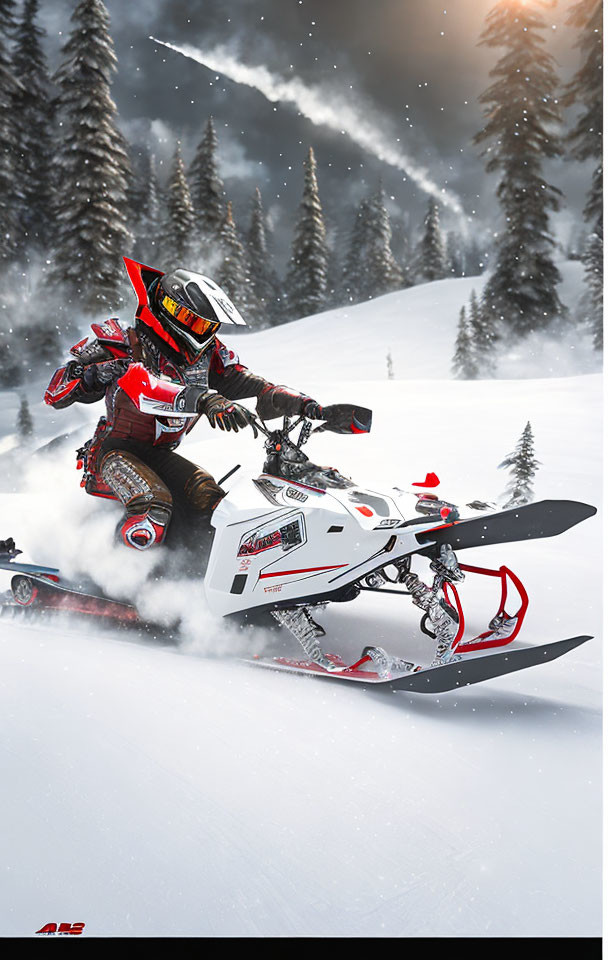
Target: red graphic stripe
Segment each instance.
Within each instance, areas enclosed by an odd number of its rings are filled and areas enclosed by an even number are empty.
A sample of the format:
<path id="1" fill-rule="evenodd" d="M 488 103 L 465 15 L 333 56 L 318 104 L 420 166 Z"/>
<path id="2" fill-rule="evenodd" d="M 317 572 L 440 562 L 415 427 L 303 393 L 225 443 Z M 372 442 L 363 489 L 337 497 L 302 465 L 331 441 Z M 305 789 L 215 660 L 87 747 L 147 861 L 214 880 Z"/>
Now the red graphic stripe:
<path id="1" fill-rule="evenodd" d="M 348 564 L 341 564 L 339 565 L 325 566 L 292 570 L 283 570 L 276 572 L 264 573 L 260 574 L 260 579 L 264 578 L 305 573 L 336 569 L 348 566 Z"/>

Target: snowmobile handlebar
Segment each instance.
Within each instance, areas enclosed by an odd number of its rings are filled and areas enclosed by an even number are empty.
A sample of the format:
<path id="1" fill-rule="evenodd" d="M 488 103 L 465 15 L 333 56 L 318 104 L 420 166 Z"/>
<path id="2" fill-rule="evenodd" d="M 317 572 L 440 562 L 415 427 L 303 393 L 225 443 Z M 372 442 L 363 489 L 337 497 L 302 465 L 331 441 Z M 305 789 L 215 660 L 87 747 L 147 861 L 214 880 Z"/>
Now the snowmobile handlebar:
<path id="1" fill-rule="evenodd" d="M 312 433 L 323 432 L 327 431 L 338 434 L 365 434 L 371 431 L 373 413 L 369 409 L 349 404 L 335 404 L 322 408 L 322 423 L 313 428 L 312 421 L 303 414 L 299 416 L 292 422 L 286 415 L 283 419 L 283 428 L 280 432 L 286 437 L 302 424 L 302 430 L 296 446 L 301 447 Z M 255 428 L 268 438 L 278 431 L 270 431 L 259 418 L 251 414 L 250 421 Z"/>

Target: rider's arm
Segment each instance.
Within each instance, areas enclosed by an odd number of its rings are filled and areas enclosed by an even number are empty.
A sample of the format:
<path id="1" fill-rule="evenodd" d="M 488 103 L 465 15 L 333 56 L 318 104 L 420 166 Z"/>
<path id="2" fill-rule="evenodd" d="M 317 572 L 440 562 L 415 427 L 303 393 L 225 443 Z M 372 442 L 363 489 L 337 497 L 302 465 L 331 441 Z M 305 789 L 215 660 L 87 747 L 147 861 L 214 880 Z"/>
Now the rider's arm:
<path id="1" fill-rule="evenodd" d="M 73 358 L 57 370 L 52 377 L 44 397 L 46 403 L 57 408 L 65 408 L 75 402 L 86 403 L 96 402 L 104 397 L 108 384 L 126 370 L 128 350 L 124 332 L 116 320 L 112 319 L 103 324 L 92 324 L 93 331 L 99 336 L 89 342 L 87 337 L 72 346 L 70 352 Z"/>
<path id="2" fill-rule="evenodd" d="M 141 363 L 130 363 L 117 382 L 118 387 L 128 396 L 140 412 L 156 416 L 196 416 L 200 411 L 198 407 L 199 401 L 204 392 L 196 387 L 186 386 L 156 377 Z"/>
<path id="3" fill-rule="evenodd" d="M 319 405 L 309 397 L 282 385 L 276 385 L 253 373 L 240 363 L 238 356 L 218 341 L 209 369 L 209 385 L 228 399 L 238 400 L 250 397 L 257 397 L 256 411 L 261 420 L 268 420 L 287 415 L 291 416 L 303 414 L 307 407 L 310 412 Z"/>
<path id="4" fill-rule="evenodd" d="M 47 404 L 60 409 L 69 406 L 74 402 L 87 403 L 95 402 L 103 398 L 108 385 L 117 374 L 126 368 L 126 361 L 112 359 L 111 355 L 100 348 L 100 359 L 85 364 L 79 359 L 71 360 L 55 372 L 46 390 L 44 399 Z"/>

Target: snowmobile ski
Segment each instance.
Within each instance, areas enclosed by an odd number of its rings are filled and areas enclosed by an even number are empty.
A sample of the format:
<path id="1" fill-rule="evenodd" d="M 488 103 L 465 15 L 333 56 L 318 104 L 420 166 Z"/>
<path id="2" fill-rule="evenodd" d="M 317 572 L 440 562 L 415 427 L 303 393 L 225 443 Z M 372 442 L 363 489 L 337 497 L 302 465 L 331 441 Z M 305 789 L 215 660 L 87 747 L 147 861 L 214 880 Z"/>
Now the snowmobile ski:
<path id="1" fill-rule="evenodd" d="M 581 502 L 564 500 L 545 500 L 487 515 L 440 524 L 415 535 L 421 546 L 449 544 L 456 550 L 467 548 L 557 536 L 573 526 L 594 515 L 597 511 L 595 507 Z"/>
<path id="2" fill-rule="evenodd" d="M 512 673 L 559 658 L 592 638 L 587 634 L 538 646 L 521 648 L 505 652 L 456 660 L 439 666 L 415 668 L 403 675 L 388 678 L 358 666 L 349 667 L 336 655 L 327 655 L 338 669 L 329 671 L 310 661 L 279 657 L 268 659 L 246 660 L 250 664 L 287 672 L 326 677 L 339 680 L 360 683 L 368 687 L 380 687 L 426 694 L 443 693 Z"/>

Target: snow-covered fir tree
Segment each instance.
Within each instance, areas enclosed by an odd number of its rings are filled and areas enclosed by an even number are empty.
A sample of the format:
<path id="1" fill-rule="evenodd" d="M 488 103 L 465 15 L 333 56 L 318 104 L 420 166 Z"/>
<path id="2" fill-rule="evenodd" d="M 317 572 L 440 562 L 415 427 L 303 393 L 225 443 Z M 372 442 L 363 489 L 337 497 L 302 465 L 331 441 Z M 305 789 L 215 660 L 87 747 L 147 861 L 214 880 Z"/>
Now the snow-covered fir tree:
<path id="1" fill-rule="evenodd" d="M 54 225 L 55 246 L 52 279 L 62 293 L 64 301 L 77 301 L 79 309 L 94 313 L 114 309 L 122 300 L 124 285 L 123 255 L 130 253 L 132 240 L 127 221 L 128 211 L 127 193 L 130 174 L 130 167 L 125 142 L 116 125 L 116 108 L 110 92 L 111 79 L 116 69 L 116 59 L 109 29 L 109 16 L 102 0 L 80 0 L 71 17 L 73 26 L 68 40 L 62 49 L 63 61 L 55 77 L 59 88 L 58 105 L 58 131 Z"/>
<path id="2" fill-rule="evenodd" d="M 225 219 L 226 209 L 225 189 L 219 174 L 217 155 L 218 142 L 212 116 L 208 118 L 203 136 L 197 148 L 189 171 L 193 206 L 196 214 L 197 238 L 204 244 L 210 245 L 216 238 Z"/>
<path id="3" fill-rule="evenodd" d="M 446 263 L 448 276 L 459 277 L 465 276 L 465 257 L 463 240 L 461 235 L 454 231 L 450 231 L 447 236 L 446 249 Z"/>
<path id="4" fill-rule="evenodd" d="M 145 148 L 136 177 L 137 182 L 133 197 L 134 232 L 135 237 L 134 256 L 148 265 L 153 266 L 163 260 L 163 228 L 161 212 L 161 201 L 162 193 L 157 173 L 155 156 Z"/>
<path id="5" fill-rule="evenodd" d="M 394 379 L 394 367 L 392 355 L 390 348 L 386 356 L 387 368 L 387 377 L 390 381 Z"/>
<path id="6" fill-rule="evenodd" d="M 281 320 L 281 292 L 279 278 L 273 267 L 271 253 L 269 248 L 268 233 L 260 189 L 256 186 L 251 205 L 251 217 L 246 239 L 246 250 L 249 260 L 249 272 L 251 283 L 251 290 L 256 302 L 256 318 L 262 326 L 268 326 Z"/>
<path id="7" fill-rule="evenodd" d="M 378 187 L 369 197 L 362 200 L 356 213 L 343 269 L 342 286 L 344 297 L 350 302 L 355 302 L 376 297 L 403 288 L 405 284 L 402 270 L 393 254 L 391 246 L 392 232 L 383 188 L 380 183 Z"/>
<path id="8" fill-rule="evenodd" d="M 179 140 L 176 145 L 172 166 L 166 190 L 166 219 L 163 232 L 163 258 L 167 265 L 167 269 L 180 267 L 188 268 L 189 263 L 194 257 L 195 217 Z"/>
<path id="9" fill-rule="evenodd" d="M 0 0 L 0 224 L 0 263 L 5 265 L 11 261 L 20 250 L 19 223 L 19 211 L 22 205 L 22 198 L 19 191 L 19 180 L 16 174 L 18 151 L 18 141 L 15 105 L 21 90 L 14 73 L 11 46 L 15 28 L 15 0 Z"/>
<path id="10" fill-rule="evenodd" d="M 17 419 L 17 432 L 19 437 L 23 440 L 27 440 L 32 437 L 34 430 L 34 426 L 27 399 L 25 396 L 22 396 Z"/>
<path id="11" fill-rule="evenodd" d="M 471 290 L 469 305 L 469 319 L 471 335 L 478 375 L 488 378 L 494 374 L 496 363 L 496 350 L 500 338 L 497 328 L 496 320 L 492 311 L 488 308 L 484 298 L 480 301 L 477 297 L 475 290 Z"/>
<path id="12" fill-rule="evenodd" d="M 329 253 L 327 243 L 325 226 L 318 188 L 315 156 L 311 146 L 305 164 L 304 188 L 293 243 L 287 278 L 287 292 L 290 316 L 297 318 L 321 311 L 326 304 L 327 298 Z"/>
<path id="13" fill-rule="evenodd" d="M 592 333 L 594 348 L 599 351 L 603 350 L 603 241 L 602 237 L 596 233 L 592 233 L 588 238 L 583 257 L 585 280 L 585 291 L 581 299 L 580 308 L 582 319 Z"/>
<path id="14" fill-rule="evenodd" d="M 469 319 L 464 305 L 460 310 L 455 349 L 452 362 L 452 370 L 456 378 L 463 379 L 477 379 L 479 372 L 477 365 L 475 348 Z"/>
<path id="15" fill-rule="evenodd" d="M 391 218 L 391 225 L 392 237 L 391 244 L 391 248 L 398 265 L 401 277 L 401 287 L 406 288 L 412 286 L 414 282 L 408 225 L 404 219 L 400 218 Z"/>
<path id="16" fill-rule="evenodd" d="M 439 211 L 439 206 L 436 200 L 430 197 L 426 215 L 424 220 L 422 236 L 418 246 L 416 261 L 416 273 L 420 282 L 429 282 L 441 279 L 447 276 L 447 269 L 445 247 L 440 226 Z"/>
<path id="17" fill-rule="evenodd" d="M 400 268 L 403 288 L 408 288 L 415 284 L 415 274 L 409 238 L 405 233 L 402 240 L 401 249 Z"/>
<path id="18" fill-rule="evenodd" d="M 348 303 L 357 303 L 365 298 L 364 290 L 365 286 L 362 270 L 364 266 L 365 251 L 367 242 L 367 226 L 369 218 L 368 208 L 369 202 L 367 198 L 363 198 L 356 211 L 345 256 L 342 272 L 342 297 Z"/>
<path id="19" fill-rule="evenodd" d="M 595 348 L 599 350 L 603 349 L 603 152 L 602 148 L 603 130 L 603 28 L 602 3 L 598 0 L 581 0 L 570 7 L 568 23 L 580 30 L 577 43 L 582 53 L 582 64 L 568 85 L 564 99 L 566 106 L 575 104 L 581 109 L 575 124 L 567 138 L 572 158 L 581 162 L 592 160 L 594 164 L 592 179 L 584 212 L 585 219 L 589 224 L 592 232 L 584 246 L 582 256 L 586 279 L 586 289 L 579 306 L 579 311 L 593 331 Z"/>
<path id="20" fill-rule="evenodd" d="M 528 422 L 513 452 L 506 457 L 499 465 L 499 469 L 510 468 L 510 480 L 503 498 L 503 509 L 520 506 L 533 501 L 533 482 L 540 463 L 535 459 L 534 440 L 530 423 Z"/>
<path id="21" fill-rule="evenodd" d="M 602 158 L 603 116 L 603 21 L 601 0 L 580 0 L 570 8 L 567 22 L 579 30 L 577 44 L 582 54 L 582 64 L 566 88 L 565 105 L 575 105 L 581 108 L 574 125 L 568 135 L 567 140 L 573 158 L 578 161 L 593 160 L 596 164 L 585 210 L 585 218 L 597 233 L 598 224 L 602 224 L 603 179 Z"/>
<path id="22" fill-rule="evenodd" d="M 20 85 L 15 94 L 14 103 L 17 163 L 14 177 L 19 181 L 19 232 L 28 244 L 39 250 L 46 250 L 51 237 L 52 219 L 52 190 L 51 173 L 53 102 L 42 42 L 45 32 L 38 25 L 39 0 L 26 0 L 16 29 L 13 68 Z"/>
<path id="23" fill-rule="evenodd" d="M 488 258 L 487 253 L 484 253 L 478 240 L 474 237 L 470 237 L 465 244 L 465 276 L 476 276 L 482 273 L 486 267 Z"/>
<path id="24" fill-rule="evenodd" d="M 237 307 L 243 314 L 245 320 L 256 315 L 256 302 L 249 276 L 249 264 L 246 250 L 239 237 L 233 216 L 231 202 L 228 201 L 223 223 L 220 228 L 218 239 L 218 246 L 221 257 L 221 261 L 217 274 L 217 281 Z"/>
<path id="25" fill-rule="evenodd" d="M 366 267 L 364 277 L 365 286 L 364 295 L 369 299 L 403 288 L 403 276 L 400 268 L 392 253 L 391 244 L 392 233 L 383 188 L 380 183 L 378 188 L 370 198 L 366 209 L 367 223 L 365 230 L 365 253 Z"/>
<path id="26" fill-rule="evenodd" d="M 480 43 L 492 47 L 505 48 L 505 52 L 490 72 L 493 82 L 479 99 L 484 106 L 485 125 L 475 138 L 475 143 L 484 145 L 487 172 L 500 171 L 497 194 L 504 216 L 504 224 L 496 239 L 493 264 L 484 293 L 486 307 L 516 336 L 546 327 L 557 317 L 566 315 L 557 291 L 560 275 L 553 259 L 554 240 L 550 232 L 549 213 L 559 208 L 560 191 L 545 180 L 542 174 L 543 159 L 557 157 L 562 152 L 557 130 L 561 112 L 555 98 L 558 85 L 553 58 L 544 50 L 542 33 L 546 26 L 538 0 L 500 0 L 488 15 Z"/>

